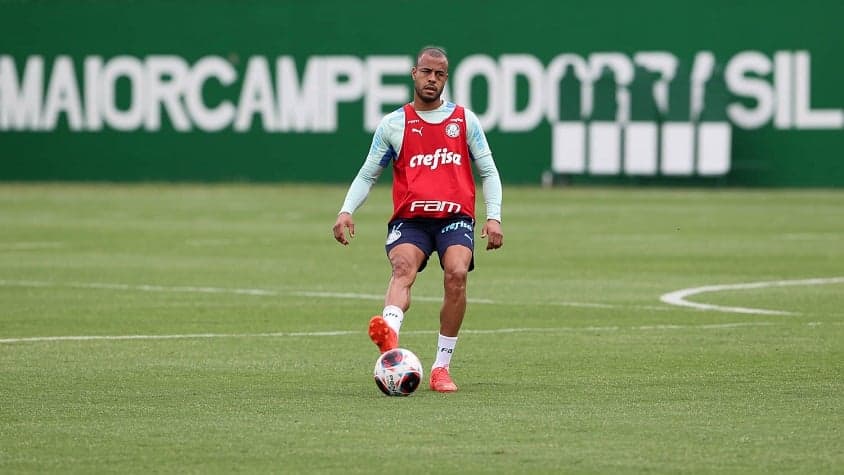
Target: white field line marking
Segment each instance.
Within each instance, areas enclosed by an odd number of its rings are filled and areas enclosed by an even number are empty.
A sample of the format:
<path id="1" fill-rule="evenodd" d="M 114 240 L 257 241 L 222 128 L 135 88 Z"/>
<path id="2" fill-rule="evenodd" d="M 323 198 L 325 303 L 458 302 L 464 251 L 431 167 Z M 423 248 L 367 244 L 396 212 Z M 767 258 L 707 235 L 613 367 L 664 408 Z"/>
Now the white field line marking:
<path id="1" fill-rule="evenodd" d="M 31 241 L 27 242 L 18 242 L 0 243 L 0 251 L 34 250 L 47 249 L 54 249 L 63 247 L 65 243 L 57 241 Z"/>
<path id="2" fill-rule="evenodd" d="M 39 287 L 66 287 L 70 288 L 112 290 L 152 292 L 228 294 L 259 296 L 282 296 L 287 295 L 300 297 L 346 299 L 383 301 L 384 295 L 342 292 L 312 291 L 280 291 L 264 289 L 223 288 L 213 287 L 181 286 L 167 286 L 144 284 L 94 283 L 72 282 L 61 283 L 45 281 L 9 280 L 0 280 L 0 286 Z M 640 309 L 658 311 L 673 311 L 675 307 L 667 306 L 610 304 L 604 303 L 567 301 L 533 302 L 501 301 L 479 298 L 468 298 L 467 302 L 472 304 L 537 305 L 559 306 L 583 308 L 614 309 Z M 414 301 L 425 302 L 442 302 L 442 297 L 420 296 L 414 296 Z"/>
<path id="3" fill-rule="evenodd" d="M 638 309 L 660 311 L 676 311 L 674 307 L 667 306 L 645 305 L 626 305 L 618 304 L 596 303 L 569 301 L 553 301 L 549 302 L 534 302 L 533 305 L 561 306 L 587 308 L 612 309 Z M 516 302 L 507 302 L 516 305 L 525 305 L 524 303 Z"/>
<path id="4" fill-rule="evenodd" d="M 803 241 L 810 240 L 841 240 L 842 238 L 841 234 L 837 233 L 788 233 L 780 235 L 780 238 L 784 240 L 799 240 Z"/>
<path id="5" fill-rule="evenodd" d="M 224 239 L 192 239 L 184 241 L 186 244 L 192 246 L 221 246 L 244 245 L 260 244 L 267 245 L 275 244 L 275 240 L 267 238 L 259 239 L 246 238 L 228 239 L 222 238 Z"/>
<path id="6" fill-rule="evenodd" d="M 338 336 L 360 333 L 356 331 L 326 331 L 324 332 L 285 332 L 230 334 L 220 333 L 177 334 L 163 335 L 96 335 L 62 336 L 30 337 L 0 339 L 0 343 L 52 342 L 67 341 L 94 341 L 135 340 L 156 340 L 179 339 L 237 338 L 287 337 L 305 337 Z"/>
<path id="7" fill-rule="evenodd" d="M 384 295 L 349 293 L 309 291 L 292 291 L 290 295 L 307 297 L 330 298 L 354 299 L 371 300 L 384 300 Z M 442 301 L 441 297 L 414 296 L 413 300 L 419 301 L 436 302 Z M 471 303 L 486 304 L 495 304 L 495 301 L 487 299 L 480 299 L 468 298 L 467 302 Z"/>
<path id="8" fill-rule="evenodd" d="M 277 296 L 283 294 L 278 291 L 259 289 L 220 288 L 214 287 L 179 286 L 166 286 L 143 284 L 135 285 L 112 283 L 92 283 L 72 282 L 60 283 L 44 281 L 32 281 L 22 280 L 18 281 L 8 280 L 0 280 L 0 286 L 19 287 L 64 287 L 86 289 L 121 290 L 128 291 L 161 292 L 184 293 L 208 293 L 231 294 L 249 295 L 258 296 Z"/>
<path id="9" fill-rule="evenodd" d="M 0 280 L 0 286 L 15 287 L 67 287 L 72 288 L 153 292 L 185 293 L 233 294 L 259 296 L 281 296 L 286 295 L 302 297 L 348 299 L 371 300 L 383 300 L 384 295 L 317 291 L 281 291 L 262 289 L 227 288 L 211 287 L 185 286 L 167 286 L 144 284 L 134 284 L 68 282 L 62 283 L 58 282 L 17 280 Z M 538 304 L 581 307 L 604 308 L 629 308 L 628 306 L 597 303 L 575 302 L 538 302 Z M 467 302 L 477 304 L 491 304 L 508 303 L 512 304 L 515 302 L 501 302 L 489 299 L 475 298 L 468 298 Z M 442 297 L 414 296 L 414 301 L 437 302 L 442 301 Z"/>
<path id="10" fill-rule="evenodd" d="M 175 293 L 234 294 L 239 295 L 262 296 L 282 296 L 287 295 L 299 297 L 369 300 L 380 301 L 384 299 L 383 295 L 345 292 L 309 291 L 282 291 L 253 288 L 225 288 L 201 286 L 167 286 L 147 284 L 133 284 L 82 282 L 60 282 L 17 280 L 0 280 L 0 286 L 15 287 L 61 287 L 87 289 Z M 540 305 L 604 309 L 628 309 L 632 308 L 656 311 L 673 311 L 675 307 L 669 306 L 609 304 L 607 303 L 564 301 L 534 302 L 497 301 L 491 299 L 469 298 L 468 303 L 477 304 Z M 414 296 L 414 300 L 422 302 L 440 302 L 442 297 Z M 693 304 L 686 307 L 708 310 L 707 306 L 702 304 Z M 774 311 L 762 311 L 767 312 L 781 313 Z"/>
<path id="11" fill-rule="evenodd" d="M 598 303 L 563 301 L 553 301 L 551 302 L 534 302 L 533 305 L 568 306 L 573 307 L 596 308 L 604 308 L 608 309 L 619 308 L 640 308 L 664 311 L 673 309 L 669 307 L 645 306 L 634 306 Z M 353 293 L 323 292 L 316 291 L 291 291 L 290 295 L 307 297 L 330 298 L 352 299 L 369 300 L 383 300 L 384 295 Z M 525 303 L 515 302 L 500 302 L 492 299 L 472 298 L 468 298 L 466 302 L 477 304 L 500 304 L 525 305 Z M 413 296 L 413 300 L 417 301 L 434 302 L 442 302 L 442 297 Z"/>
<path id="12" fill-rule="evenodd" d="M 702 310 L 710 310 L 734 313 L 769 315 L 798 315 L 798 313 L 785 311 L 715 305 L 698 303 L 686 300 L 687 297 L 704 293 L 732 290 L 740 290 L 790 286 L 801 286 L 835 284 L 844 283 L 844 277 L 833 277 L 831 278 L 819 278 L 796 280 L 787 280 L 730 284 L 714 285 L 683 289 L 664 294 L 659 298 L 662 302 L 673 305 L 696 308 Z"/>
<path id="13" fill-rule="evenodd" d="M 72 288 L 153 292 L 184 293 L 230 294 L 256 296 L 280 296 L 287 295 L 303 297 L 373 300 L 382 300 L 384 295 L 314 291 L 281 291 L 252 288 L 225 288 L 200 286 L 168 286 L 144 284 L 96 283 L 73 282 L 61 283 L 45 281 L 13 280 L 0 280 L 0 286 L 41 287 L 67 287 Z M 702 310 L 713 310 L 736 313 L 771 315 L 793 315 L 793 312 L 702 304 L 684 300 L 688 296 L 713 291 L 756 288 L 791 285 L 814 285 L 844 282 L 844 276 L 830 279 L 811 279 L 795 281 L 782 281 L 708 286 L 681 290 L 662 295 L 660 300 L 666 304 Z M 659 311 L 670 311 L 673 307 L 639 306 L 586 302 L 559 301 L 533 302 L 533 304 L 590 308 L 634 308 Z M 525 305 L 517 302 L 501 302 L 489 299 L 469 298 L 467 302 L 477 304 L 508 304 Z M 441 297 L 415 296 L 416 301 L 441 302 Z"/>
<path id="14" fill-rule="evenodd" d="M 364 331 L 339 331 L 303 332 L 238 333 L 208 333 L 186 334 L 156 335 L 91 335 L 69 336 L 51 336 L 8 338 L 0 339 L 1 344 L 56 342 L 81 341 L 157 340 L 194 339 L 233 338 L 271 338 L 294 337 L 329 337 L 359 335 L 364 335 Z M 535 333 L 545 334 L 554 333 L 590 332 L 614 332 L 627 330 L 636 331 L 657 331 L 690 329 L 713 330 L 777 325 L 770 322 L 739 322 L 737 323 L 690 325 L 653 325 L 628 327 L 614 326 L 598 327 L 594 326 L 582 327 L 525 328 L 479 329 L 465 329 L 460 332 L 464 334 L 476 334 L 481 335 L 492 334 Z M 406 331 L 402 334 L 433 334 L 437 331 Z"/>

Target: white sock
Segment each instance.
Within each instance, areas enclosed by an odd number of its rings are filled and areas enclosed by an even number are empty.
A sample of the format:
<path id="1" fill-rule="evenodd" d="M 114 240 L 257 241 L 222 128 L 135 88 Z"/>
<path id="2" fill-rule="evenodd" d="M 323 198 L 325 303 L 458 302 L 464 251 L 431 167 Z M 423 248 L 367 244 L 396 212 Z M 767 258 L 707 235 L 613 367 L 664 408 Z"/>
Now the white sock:
<path id="1" fill-rule="evenodd" d="M 382 316 L 390 328 L 393 329 L 398 336 L 403 321 L 404 315 L 402 309 L 394 305 L 386 305 L 382 312 Z"/>
<path id="2" fill-rule="evenodd" d="M 448 367 L 452 357 L 454 349 L 457 343 L 458 337 L 450 337 L 439 334 L 438 339 L 436 358 L 432 368 L 443 367 Z"/>

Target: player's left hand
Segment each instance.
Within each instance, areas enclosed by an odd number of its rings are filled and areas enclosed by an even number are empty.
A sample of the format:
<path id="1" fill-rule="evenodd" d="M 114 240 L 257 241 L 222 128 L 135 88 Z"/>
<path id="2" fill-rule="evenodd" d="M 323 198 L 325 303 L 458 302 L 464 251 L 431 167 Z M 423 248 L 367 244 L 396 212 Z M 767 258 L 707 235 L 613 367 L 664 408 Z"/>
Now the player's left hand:
<path id="1" fill-rule="evenodd" d="M 492 250 L 497 249 L 503 246 L 503 233 L 500 222 L 494 219 L 488 219 L 482 229 L 481 238 L 487 238 L 488 240 L 486 250 Z"/>

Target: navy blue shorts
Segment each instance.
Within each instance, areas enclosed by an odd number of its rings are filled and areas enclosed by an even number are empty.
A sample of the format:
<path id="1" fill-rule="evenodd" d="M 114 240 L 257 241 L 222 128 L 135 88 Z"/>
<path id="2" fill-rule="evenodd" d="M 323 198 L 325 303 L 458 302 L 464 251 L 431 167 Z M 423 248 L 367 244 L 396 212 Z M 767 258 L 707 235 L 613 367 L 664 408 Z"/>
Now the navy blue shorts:
<path id="1" fill-rule="evenodd" d="M 446 249 L 453 245 L 463 245 L 474 252 L 474 220 L 467 217 L 455 217 L 442 219 L 428 219 L 422 218 L 404 219 L 400 218 L 389 222 L 387 228 L 388 232 L 385 247 L 388 255 L 393 247 L 403 243 L 409 243 L 415 245 L 426 255 L 418 271 L 420 272 L 424 269 L 431 254 L 436 250 L 439 256 L 441 269 L 443 267 L 442 260 Z M 473 256 L 468 271 L 474 270 L 474 259 Z"/>

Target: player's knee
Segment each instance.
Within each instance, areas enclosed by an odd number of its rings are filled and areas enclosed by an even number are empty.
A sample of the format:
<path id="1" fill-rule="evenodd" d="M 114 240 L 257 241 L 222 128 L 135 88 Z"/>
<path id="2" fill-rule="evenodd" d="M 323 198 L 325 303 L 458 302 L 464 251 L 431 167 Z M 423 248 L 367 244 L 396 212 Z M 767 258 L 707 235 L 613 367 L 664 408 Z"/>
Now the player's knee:
<path id="1" fill-rule="evenodd" d="M 402 280 L 414 280 L 418 265 L 406 256 L 400 255 L 391 257 L 392 273 L 394 278 Z"/>
<path id="2" fill-rule="evenodd" d="M 465 291 L 468 275 L 468 269 L 460 267 L 462 268 L 445 269 L 444 274 L 444 282 L 446 290 L 455 291 Z"/>

